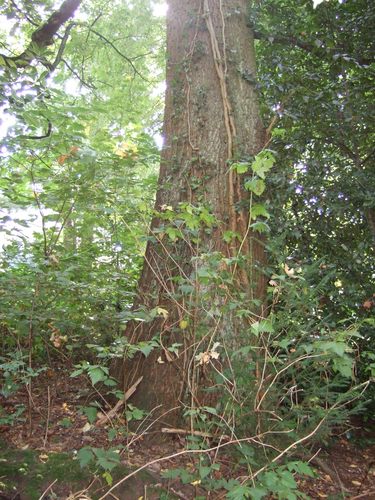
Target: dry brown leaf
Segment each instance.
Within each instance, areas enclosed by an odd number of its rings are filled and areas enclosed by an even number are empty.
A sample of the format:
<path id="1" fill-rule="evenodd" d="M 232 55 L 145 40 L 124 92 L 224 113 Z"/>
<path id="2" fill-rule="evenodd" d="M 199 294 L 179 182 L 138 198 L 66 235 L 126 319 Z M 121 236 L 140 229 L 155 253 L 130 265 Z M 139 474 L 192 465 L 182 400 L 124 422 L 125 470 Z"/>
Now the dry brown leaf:
<path id="1" fill-rule="evenodd" d="M 58 165 L 63 165 L 65 161 L 69 158 L 70 155 L 66 154 L 64 155 L 62 155 L 58 157 L 57 162 L 60 164 Z"/>

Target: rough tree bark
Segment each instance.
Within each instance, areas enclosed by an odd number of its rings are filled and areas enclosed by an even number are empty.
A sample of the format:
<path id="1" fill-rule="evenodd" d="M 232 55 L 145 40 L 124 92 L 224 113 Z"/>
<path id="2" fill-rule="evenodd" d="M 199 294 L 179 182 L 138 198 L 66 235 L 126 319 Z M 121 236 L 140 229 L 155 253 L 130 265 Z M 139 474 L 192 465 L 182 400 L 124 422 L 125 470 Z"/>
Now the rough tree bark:
<path id="1" fill-rule="evenodd" d="M 227 301 L 225 284 L 218 286 L 206 285 L 199 280 L 199 268 L 205 266 L 207 254 L 223 256 L 217 268 L 217 275 L 234 274 L 237 288 L 242 288 L 249 297 L 263 299 L 265 287 L 264 276 L 255 270 L 264 260 L 264 245 L 248 229 L 249 197 L 242 187 L 242 179 L 230 165 L 234 160 L 251 159 L 265 144 L 265 132 L 260 119 L 254 82 L 256 68 L 252 33 L 247 23 L 249 2 L 245 0 L 169 0 L 167 19 L 167 83 L 164 124 L 164 141 L 156 205 L 156 209 L 161 215 L 153 220 L 135 307 L 161 308 L 161 316 L 150 323 L 129 323 L 125 333 L 131 342 L 150 339 L 157 335 L 163 347 L 162 351 L 152 353 L 147 359 L 141 354 L 131 361 L 125 361 L 120 370 L 125 390 L 144 376 L 131 402 L 149 410 L 159 406 L 158 413 L 168 412 L 162 419 L 174 425 L 180 412 L 170 410 L 177 407 L 189 391 L 192 402 L 198 405 L 199 391 L 194 392 L 191 373 L 196 354 L 203 349 L 203 339 L 208 340 L 208 345 L 225 337 L 233 341 L 236 334 L 236 326 L 230 315 L 215 315 L 214 307 Z M 185 228 L 186 219 L 178 215 L 187 207 L 206 207 L 215 218 L 214 225 L 205 224 L 205 216 L 199 208 L 193 208 L 193 215 L 201 219 L 199 239 L 184 236 L 173 242 L 167 235 L 166 220 L 173 209 L 179 221 L 175 222 L 175 228 Z M 226 244 L 223 238 L 224 231 L 232 231 L 241 236 Z M 166 349 L 174 342 L 183 344 L 178 357 Z M 244 260 L 245 266 L 230 264 L 239 256 Z M 181 283 L 194 291 L 184 296 Z M 211 300 L 211 311 L 206 309 Z"/>

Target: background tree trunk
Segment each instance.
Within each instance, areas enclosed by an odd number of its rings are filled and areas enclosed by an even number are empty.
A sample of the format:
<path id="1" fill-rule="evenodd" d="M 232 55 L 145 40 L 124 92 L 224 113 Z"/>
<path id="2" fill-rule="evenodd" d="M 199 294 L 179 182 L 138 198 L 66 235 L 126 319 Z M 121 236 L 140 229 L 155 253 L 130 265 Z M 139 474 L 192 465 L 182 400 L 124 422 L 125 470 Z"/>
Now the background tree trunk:
<path id="1" fill-rule="evenodd" d="M 252 33 L 248 26 L 248 0 L 170 0 L 167 21 L 167 83 L 164 125 L 164 140 L 156 208 L 162 215 L 152 221 L 150 240 L 147 246 L 144 266 L 139 285 L 139 296 L 135 307 L 162 308 L 160 317 L 150 323 L 137 324 L 132 321 L 125 331 L 131 342 L 150 339 L 156 335 L 165 349 L 154 353 L 146 359 L 143 355 L 125 363 L 121 369 L 125 389 L 129 387 L 143 374 L 143 379 L 132 400 L 137 406 L 150 410 L 161 404 L 160 414 L 179 406 L 188 386 L 192 393 L 190 370 L 205 334 L 211 328 L 215 331 L 215 341 L 225 337 L 235 342 L 236 328 L 232 318 L 220 316 L 202 306 L 201 296 L 205 296 L 205 302 L 218 307 L 226 301 L 225 288 L 205 287 L 196 278 L 208 255 L 221 255 L 230 259 L 241 253 L 247 260 L 247 271 L 236 265 L 236 282 L 250 298 L 264 298 L 265 280 L 262 274 L 254 270 L 264 262 L 264 244 L 248 232 L 249 195 L 241 188 L 241 177 L 230 167 L 231 161 L 251 159 L 264 145 L 264 129 L 260 121 L 255 86 L 255 59 Z M 195 207 L 206 207 L 215 218 L 214 226 L 204 225 L 204 217 L 198 208 L 194 213 L 203 220 L 200 229 L 199 244 L 197 239 L 184 237 L 172 242 L 165 233 L 164 215 L 171 211 L 180 212 L 182 202 Z M 241 247 L 238 239 L 226 244 L 223 238 L 224 231 L 234 231 L 243 239 Z M 180 294 L 181 283 L 193 285 L 195 291 L 187 298 Z M 162 419 L 174 425 L 180 411 L 171 411 Z M 183 344 L 178 357 L 166 349 L 175 342 Z M 224 261 L 218 266 L 217 273 L 229 273 Z M 235 272 L 229 262 L 229 272 Z M 194 309 L 194 304 L 199 302 L 200 306 Z M 210 333 L 209 344 L 214 339 Z"/>

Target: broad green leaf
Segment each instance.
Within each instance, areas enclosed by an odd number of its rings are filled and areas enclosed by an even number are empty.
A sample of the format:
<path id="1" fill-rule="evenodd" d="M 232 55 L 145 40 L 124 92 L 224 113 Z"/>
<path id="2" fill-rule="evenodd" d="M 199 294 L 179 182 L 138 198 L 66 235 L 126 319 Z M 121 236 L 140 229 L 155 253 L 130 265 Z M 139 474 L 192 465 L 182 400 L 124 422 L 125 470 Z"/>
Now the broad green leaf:
<path id="1" fill-rule="evenodd" d="M 85 415 L 87 416 L 89 423 L 91 423 L 91 424 L 96 421 L 98 409 L 94 407 L 90 406 L 87 407 L 84 407 L 82 410 Z"/>
<path id="2" fill-rule="evenodd" d="M 251 498 L 251 492 L 252 488 L 249 487 L 244 485 L 238 485 L 231 490 L 227 493 L 226 498 L 229 500 L 242 500 Z M 259 497 L 257 498 L 261 498 L 263 497 Z"/>
<path id="3" fill-rule="evenodd" d="M 102 367 L 93 367 L 88 370 L 88 374 L 90 378 L 93 385 L 94 385 L 99 382 L 102 381 L 106 380 L 108 376 L 107 375 L 104 371 Z"/>
<path id="4" fill-rule="evenodd" d="M 95 458 L 92 449 L 89 447 L 84 447 L 79 450 L 77 454 L 77 457 L 79 461 L 81 468 L 85 467 Z"/>
<path id="5" fill-rule="evenodd" d="M 199 476 L 201 480 L 205 479 L 211 472 L 211 467 L 209 466 L 200 466 L 199 469 Z"/>
<path id="6" fill-rule="evenodd" d="M 258 177 L 256 177 L 252 179 L 245 182 L 244 186 L 247 190 L 252 192 L 258 196 L 260 196 L 264 191 L 266 186 L 264 180 Z"/>
<path id="7" fill-rule="evenodd" d="M 253 204 L 250 209 L 251 219 L 255 220 L 258 216 L 262 216 L 268 218 L 270 217 L 270 215 L 266 208 L 266 206 L 262 204 Z"/>
<path id="8" fill-rule="evenodd" d="M 338 359 L 334 359 L 333 362 L 333 368 L 336 372 L 340 373 L 343 377 L 350 378 L 353 376 L 353 361 L 349 356 L 345 355 L 343 355 Z"/>
<path id="9" fill-rule="evenodd" d="M 240 162 L 236 163 L 233 163 L 231 167 L 233 169 L 239 174 L 242 174 L 247 172 L 249 168 L 249 164 L 244 162 Z"/>
<path id="10" fill-rule="evenodd" d="M 269 492 L 265 489 L 260 487 L 251 487 L 249 490 L 249 498 L 252 500 L 260 500 L 265 497 L 266 497 Z"/>
<path id="11" fill-rule="evenodd" d="M 267 319 L 259 321 L 258 321 L 252 324 L 251 327 L 252 332 L 257 336 L 262 333 L 273 333 L 274 331 L 273 325 L 271 320 Z"/>
<path id="12" fill-rule="evenodd" d="M 256 157 L 254 161 L 251 166 L 254 173 L 263 179 L 265 179 L 265 174 L 272 168 L 275 161 L 273 154 L 269 151 L 266 150 L 259 153 Z"/>
<path id="13" fill-rule="evenodd" d="M 261 233 L 266 233 L 270 232 L 270 227 L 267 223 L 259 221 L 250 225 L 251 229 L 254 231 Z"/>

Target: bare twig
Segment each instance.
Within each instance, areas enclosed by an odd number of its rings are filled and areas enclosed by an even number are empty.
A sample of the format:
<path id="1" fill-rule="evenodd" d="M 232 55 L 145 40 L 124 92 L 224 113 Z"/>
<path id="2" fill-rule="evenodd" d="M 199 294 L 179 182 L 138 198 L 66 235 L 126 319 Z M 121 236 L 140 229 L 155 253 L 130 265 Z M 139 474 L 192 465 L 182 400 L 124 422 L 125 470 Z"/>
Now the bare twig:
<path id="1" fill-rule="evenodd" d="M 143 80 L 147 82 L 149 82 L 138 70 L 134 64 L 131 58 L 128 57 L 122 52 L 106 37 L 102 34 L 95 30 L 91 27 L 88 27 L 89 31 L 96 35 L 98 37 L 106 43 L 121 57 L 130 65 L 134 72 L 136 74 Z"/>
<path id="2" fill-rule="evenodd" d="M 141 376 L 126 392 L 123 398 L 120 399 L 113 408 L 99 419 L 97 420 L 96 425 L 97 426 L 101 426 L 103 425 L 110 420 L 118 413 L 120 409 L 125 403 L 133 394 L 136 391 L 137 387 L 143 379 L 143 376 Z"/>
<path id="3" fill-rule="evenodd" d="M 51 136 L 52 130 L 52 124 L 50 120 L 48 118 L 47 121 L 47 129 L 44 135 L 21 135 L 20 137 L 23 139 L 39 140 L 47 138 Z"/>
<path id="4" fill-rule="evenodd" d="M 38 500 L 42 500 L 48 492 L 54 485 L 58 480 L 56 479 L 47 487 L 39 498 Z"/>

